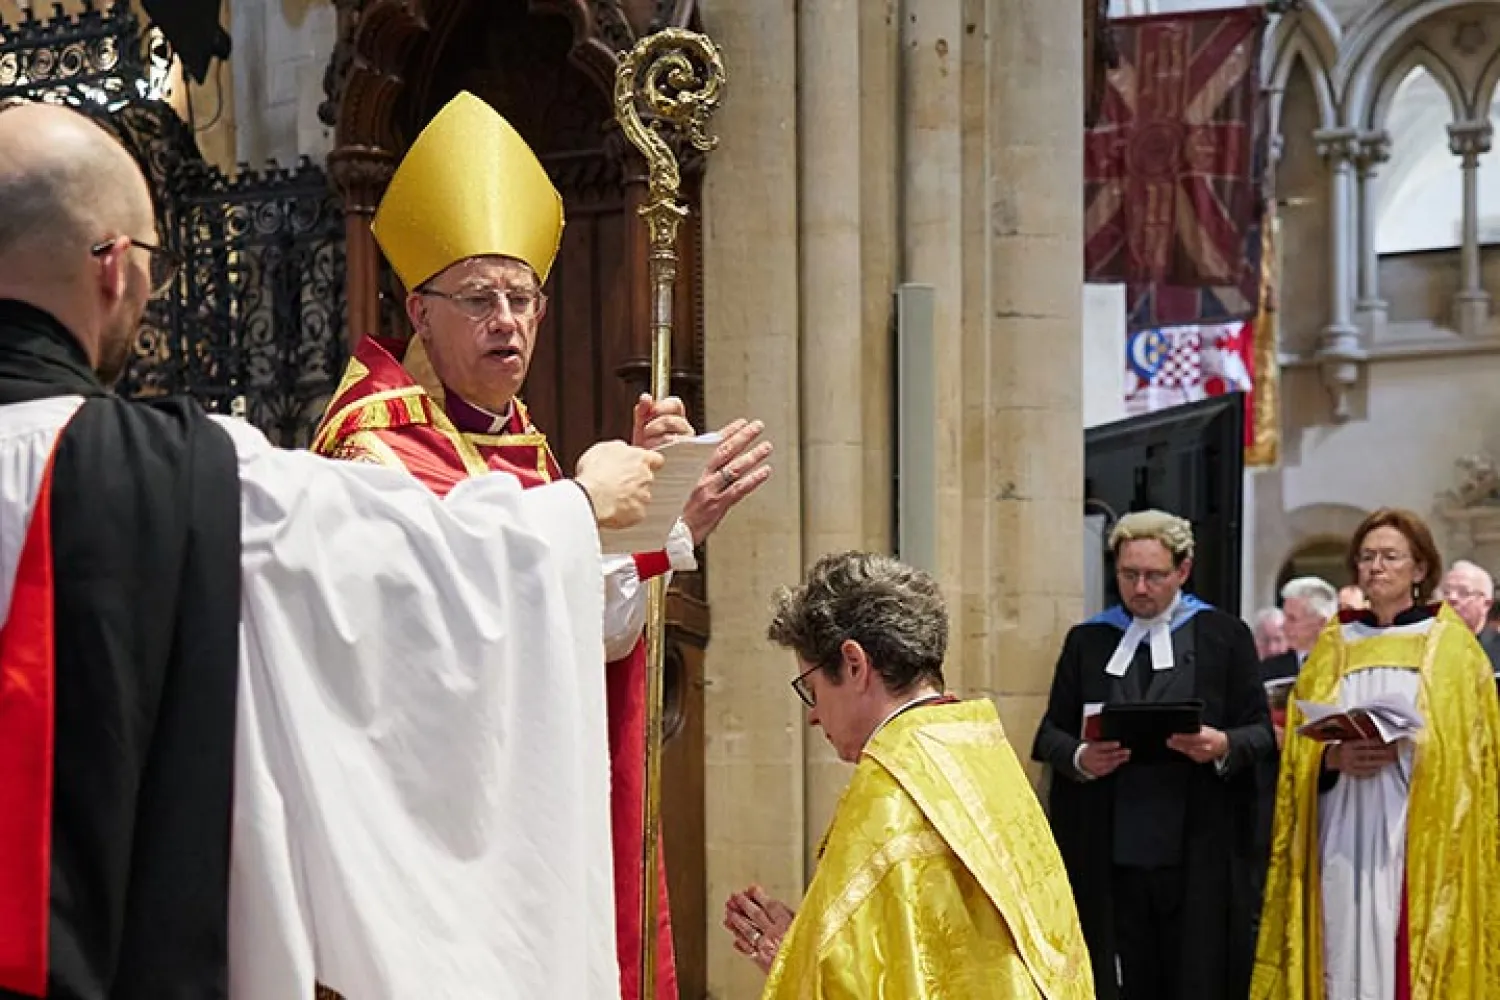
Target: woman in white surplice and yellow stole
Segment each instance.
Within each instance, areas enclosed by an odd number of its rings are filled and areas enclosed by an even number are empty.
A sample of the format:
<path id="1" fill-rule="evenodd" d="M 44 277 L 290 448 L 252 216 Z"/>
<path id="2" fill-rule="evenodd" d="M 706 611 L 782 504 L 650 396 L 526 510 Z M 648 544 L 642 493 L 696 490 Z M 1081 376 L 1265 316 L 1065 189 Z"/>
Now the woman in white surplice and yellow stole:
<path id="1" fill-rule="evenodd" d="M 815 875 L 797 914 L 754 888 L 730 898 L 724 919 L 738 949 L 770 973 L 762 1000 L 1093 1000 L 1091 966 L 1063 864 L 1043 813 L 989 699 L 962 701 L 944 693 L 942 670 L 948 626 L 944 604 L 931 577 L 882 554 L 846 553 L 820 559 L 800 588 L 782 593 L 769 633 L 772 640 L 796 652 L 801 672 L 792 685 L 842 759 L 857 765 L 825 836 Z"/>
<path id="2" fill-rule="evenodd" d="M 1367 610 L 1342 612 L 1325 630 L 1301 671 L 1292 697 L 1278 786 L 1271 860 L 1251 1000 L 1491 1000 L 1500 994 L 1500 773 L 1500 704 L 1487 658 L 1470 631 L 1448 606 L 1426 604 L 1441 573 L 1441 561 L 1426 525 L 1409 511 L 1381 510 L 1370 516 L 1352 537 L 1348 562 L 1369 602 Z M 1295 733 L 1304 719 L 1296 701 L 1354 707 L 1381 696 L 1407 698 L 1424 722 L 1414 737 L 1387 745 L 1377 740 L 1325 744 Z"/>

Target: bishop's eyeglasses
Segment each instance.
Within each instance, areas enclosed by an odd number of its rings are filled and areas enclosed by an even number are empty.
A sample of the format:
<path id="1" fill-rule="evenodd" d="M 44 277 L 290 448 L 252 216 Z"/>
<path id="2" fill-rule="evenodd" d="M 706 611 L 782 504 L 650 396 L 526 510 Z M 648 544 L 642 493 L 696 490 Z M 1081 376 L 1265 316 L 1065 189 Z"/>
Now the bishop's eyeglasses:
<path id="1" fill-rule="evenodd" d="M 149 257 L 149 269 L 152 298 L 158 297 L 171 287 L 182 264 L 181 258 L 172 250 L 129 237 L 126 238 L 130 247 L 146 252 Z M 104 256 L 115 244 L 117 237 L 95 243 L 90 248 L 90 254 L 96 258 Z"/>
<path id="2" fill-rule="evenodd" d="M 512 317 L 523 320 L 531 318 L 545 301 L 545 295 L 538 288 L 517 286 L 505 288 L 490 287 L 470 288 L 457 292 L 446 292 L 433 289 L 420 289 L 418 294 L 442 299 L 449 302 L 465 317 L 475 322 L 486 321 L 494 316 L 503 302 Z"/>

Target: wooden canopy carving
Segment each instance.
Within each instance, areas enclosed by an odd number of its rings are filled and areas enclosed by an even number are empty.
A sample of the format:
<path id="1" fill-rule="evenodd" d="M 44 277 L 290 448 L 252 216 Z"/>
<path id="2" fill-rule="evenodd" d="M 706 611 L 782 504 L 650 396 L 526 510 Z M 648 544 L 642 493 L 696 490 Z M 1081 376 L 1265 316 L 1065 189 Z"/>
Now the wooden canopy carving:
<path id="1" fill-rule="evenodd" d="M 433 88 L 447 83 L 450 49 L 464 46 L 462 27 L 472 14 L 498 11 L 517 20 L 550 15 L 564 20 L 572 33 L 568 60 L 595 89 L 607 109 L 619 53 L 631 47 L 639 36 L 666 26 L 692 27 L 697 17 L 696 0 L 335 0 L 340 34 L 324 80 L 327 100 L 320 108 L 320 118 L 335 130 L 335 147 L 328 160 L 329 172 L 344 200 L 347 217 L 350 335 L 353 340 L 380 327 L 380 258 L 367 226 L 402 152 L 435 109 Z M 634 156 L 620 142 L 610 143 L 623 157 Z"/>

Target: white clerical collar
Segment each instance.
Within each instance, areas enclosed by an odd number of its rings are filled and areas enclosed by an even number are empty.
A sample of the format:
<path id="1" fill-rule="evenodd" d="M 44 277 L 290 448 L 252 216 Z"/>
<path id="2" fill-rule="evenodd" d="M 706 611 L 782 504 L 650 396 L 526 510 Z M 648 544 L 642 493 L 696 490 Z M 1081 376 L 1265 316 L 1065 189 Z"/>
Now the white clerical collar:
<path id="1" fill-rule="evenodd" d="M 922 703 L 943 697 L 942 692 L 929 692 L 917 696 L 898 707 L 882 720 L 872 732 L 867 740 L 867 744 L 889 723 L 895 718 L 908 709 Z"/>
<path id="2" fill-rule="evenodd" d="M 1175 665 L 1171 639 L 1171 624 L 1182 600 L 1180 590 L 1170 606 L 1158 616 L 1148 619 L 1133 617 L 1104 670 L 1108 675 L 1119 678 L 1127 673 L 1138 647 L 1143 640 L 1149 640 L 1153 671 L 1161 671 L 1173 669 Z"/>
<path id="3" fill-rule="evenodd" d="M 514 403 L 506 405 L 504 415 L 497 414 L 486 408 L 469 404 L 481 414 L 489 418 L 491 422 L 487 432 L 491 435 L 499 435 L 506 431 L 510 424 Z"/>

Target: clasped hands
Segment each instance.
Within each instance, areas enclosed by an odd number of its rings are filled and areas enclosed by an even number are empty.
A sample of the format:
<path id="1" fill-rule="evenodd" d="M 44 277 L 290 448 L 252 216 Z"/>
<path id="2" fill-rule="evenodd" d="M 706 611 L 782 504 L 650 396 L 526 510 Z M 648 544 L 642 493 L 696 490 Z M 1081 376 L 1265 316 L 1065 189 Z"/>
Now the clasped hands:
<path id="1" fill-rule="evenodd" d="M 1358 778 L 1372 777 L 1398 759 L 1399 748 L 1397 743 L 1387 744 L 1377 739 L 1365 740 L 1352 740 L 1331 744 L 1324 753 L 1324 763 L 1330 769 Z"/>
<path id="2" fill-rule="evenodd" d="M 1228 751 L 1228 738 L 1225 733 L 1212 727 L 1202 726 L 1196 733 L 1172 735 L 1167 741 L 1168 747 L 1186 756 L 1197 763 L 1211 763 L 1223 757 Z M 1087 742 L 1080 756 L 1079 763 L 1083 770 L 1095 777 L 1103 777 L 1115 771 L 1130 759 L 1130 751 L 1115 741 Z"/>
<path id="3" fill-rule="evenodd" d="M 723 926 L 732 934 L 735 950 L 749 957 L 764 972 L 768 973 L 778 953 L 781 944 L 793 921 L 794 912 L 782 902 L 769 897 L 761 887 L 752 885 L 743 892 L 732 894 L 726 902 Z"/>

